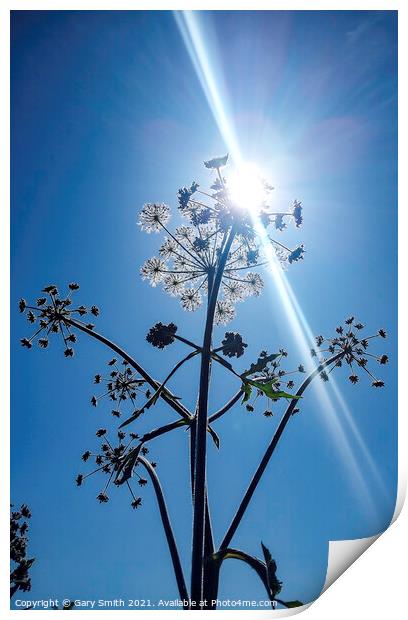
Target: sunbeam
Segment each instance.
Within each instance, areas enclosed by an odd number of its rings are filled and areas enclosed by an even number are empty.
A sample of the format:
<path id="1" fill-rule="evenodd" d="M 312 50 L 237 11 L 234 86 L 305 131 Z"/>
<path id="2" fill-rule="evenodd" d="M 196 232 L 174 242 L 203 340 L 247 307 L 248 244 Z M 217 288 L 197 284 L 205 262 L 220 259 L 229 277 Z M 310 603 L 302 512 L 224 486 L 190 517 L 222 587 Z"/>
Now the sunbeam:
<path id="1" fill-rule="evenodd" d="M 332 375 L 328 386 L 321 385 L 324 389 L 325 395 L 329 400 L 332 408 L 333 404 L 328 393 L 329 386 L 338 405 L 343 414 L 343 418 L 346 423 L 366 462 L 379 489 L 385 497 L 389 498 L 389 492 L 381 476 L 373 458 L 353 418 L 353 416 L 343 396 L 334 376 Z M 290 284 L 284 276 L 283 283 L 291 304 L 296 312 L 297 318 L 302 326 L 305 337 L 306 337 L 310 347 L 315 347 L 315 340 L 309 324 L 303 312 Z M 344 428 L 342 427 L 343 434 L 345 434 Z M 341 424 L 339 417 L 338 418 L 339 424 Z"/>
<path id="2" fill-rule="evenodd" d="M 320 407 L 321 418 L 342 459 L 342 463 L 348 472 L 350 481 L 357 497 L 370 518 L 376 517 L 380 524 L 380 518 L 376 505 L 361 472 L 351 444 L 338 416 L 325 384 L 316 380 L 314 387 Z M 296 298 L 277 259 L 266 234 L 265 229 L 254 215 L 254 224 L 263 244 L 263 248 L 268 261 L 273 280 L 296 343 L 308 370 L 313 370 L 315 366 L 310 355 L 310 346 L 314 346 L 315 342 L 313 335 Z M 371 470 L 375 473 L 376 481 L 381 480 L 372 458 L 349 412 L 348 420 L 350 429 Z M 337 394 L 342 398 L 338 387 Z"/>
<path id="3" fill-rule="evenodd" d="M 216 58 L 211 58 L 197 12 L 185 11 L 175 11 L 175 18 L 192 62 L 221 135 L 237 171 L 235 175 L 236 183 L 244 197 L 251 193 L 247 185 L 248 178 L 243 178 L 239 173 L 245 164 L 230 112 L 226 90 L 223 85 L 223 75 L 216 75 L 215 67 L 221 67 Z M 375 526 L 381 522 L 377 506 L 361 471 L 354 451 L 353 444 L 357 446 L 381 492 L 386 494 L 386 489 L 373 459 L 357 427 L 338 387 L 333 381 L 333 395 L 342 412 L 348 427 L 349 435 L 345 430 L 339 414 L 325 385 L 316 381 L 315 386 L 320 406 L 321 419 L 327 429 L 341 459 L 344 470 L 348 472 L 348 480 L 361 508 L 366 510 L 371 523 Z M 310 355 L 310 348 L 315 342 L 311 328 L 281 267 L 277 260 L 264 228 L 257 217 L 254 209 L 250 209 L 256 230 L 262 241 L 269 264 L 269 270 L 281 304 L 305 366 L 312 370 L 315 366 Z M 255 172 L 252 167 L 249 175 L 253 181 Z"/>

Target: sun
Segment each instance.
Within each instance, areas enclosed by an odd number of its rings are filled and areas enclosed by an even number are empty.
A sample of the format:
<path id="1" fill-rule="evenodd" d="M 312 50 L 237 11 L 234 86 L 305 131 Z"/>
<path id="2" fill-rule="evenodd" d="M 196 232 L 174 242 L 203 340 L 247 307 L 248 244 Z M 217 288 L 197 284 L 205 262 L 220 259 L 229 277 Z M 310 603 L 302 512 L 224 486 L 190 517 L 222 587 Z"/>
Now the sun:
<path id="1" fill-rule="evenodd" d="M 227 184 L 229 196 L 233 204 L 238 208 L 250 211 L 255 212 L 261 207 L 265 200 L 266 194 L 265 185 L 258 167 L 252 163 L 244 163 L 235 168 L 228 177 Z"/>

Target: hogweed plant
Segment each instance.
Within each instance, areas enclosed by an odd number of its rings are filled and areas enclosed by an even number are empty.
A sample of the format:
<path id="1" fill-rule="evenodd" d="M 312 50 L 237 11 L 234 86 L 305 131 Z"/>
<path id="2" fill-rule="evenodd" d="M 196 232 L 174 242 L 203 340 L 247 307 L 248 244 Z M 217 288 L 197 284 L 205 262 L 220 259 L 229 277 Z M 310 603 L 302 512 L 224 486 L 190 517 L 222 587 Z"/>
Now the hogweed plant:
<path id="1" fill-rule="evenodd" d="M 234 319 L 236 305 L 250 296 L 259 297 L 264 285 L 260 270 L 268 267 L 272 249 L 274 259 L 284 269 L 304 258 L 304 245 L 290 248 L 277 239 L 290 224 L 300 228 L 303 219 L 301 203 L 296 200 L 288 210 L 276 211 L 269 206 L 272 186 L 258 178 L 252 192 L 239 192 L 224 175 L 227 156 L 204 162 L 213 176 L 211 187 L 206 192 L 195 182 L 178 190 L 178 208 L 186 223 L 174 229 L 170 227 L 170 208 L 164 203 L 145 204 L 139 216 L 139 226 L 147 233 L 161 233 L 163 237 L 157 256 L 147 259 L 141 268 L 141 277 L 155 287 L 160 285 L 167 294 L 178 299 L 183 310 L 193 312 L 204 305 L 205 315 L 202 340 L 197 344 L 183 336 L 175 324 L 156 323 L 145 337 L 151 345 L 160 349 L 176 344 L 187 348 L 187 352 L 160 382 L 153 378 L 134 357 L 96 331 L 87 316 L 98 317 L 99 308 L 74 304 L 73 296 L 80 286 L 73 282 L 62 295 L 54 284 L 46 287 L 34 306 L 20 299 L 19 309 L 36 328 L 33 336 L 21 339 L 23 347 L 31 348 L 36 341 L 40 348 L 48 347 L 50 337 L 55 334 L 63 340 L 65 357 L 73 357 L 78 332 L 84 333 L 105 345 L 115 355 L 103 373 L 94 375 L 95 391 L 90 403 L 96 407 L 108 401 L 118 428 L 113 438 L 104 427 L 96 431 L 97 448 L 83 452 L 82 461 L 93 464 L 87 473 L 78 474 L 76 484 L 81 487 L 88 477 L 100 473 L 106 478 L 96 499 L 102 504 L 108 502 L 110 484 L 126 487 L 131 507 L 136 510 L 142 505 L 142 488 L 150 482 L 155 492 L 180 597 L 185 609 L 197 609 L 207 601 L 206 608 L 215 610 L 221 565 L 227 559 L 241 560 L 257 572 L 273 606 L 295 607 L 303 603 L 279 598 L 282 586 L 276 574 L 277 565 L 266 545 L 260 544 L 262 555 L 259 559 L 231 546 L 234 536 L 291 417 L 299 412 L 304 392 L 317 376 L 326 382 L 333 370 L 346 366 L 351 384 L 357 384 L 360 375 L 366 375 L 376 389 L 384 385 L 372 369 L 373 364 L 387 364 L 387 356 L 368 353 L 372 338 L 386 338 L 385 330 L 366 337 L 363 324 L 351 317 L 337 327 L 333 337 L 318 336 L 311 354 L 317 364 L 308 376 L 302 363 L 286 370 L 287 352 L 282 348 L 274 352 L 262 351 L 243 373 L 234 369 L 233 360 L 244 356 L 247 345 L 240 334 L 228 330 L 219 342 L 214 341 L 214 325 L 228 325 Z M 261 404 L 263 415 L 274 418 L 280 402 L 286 406 L 266 449 L 220 544 L 216 544 L 213 535 L 206 471 L 208 439 L 220 447 L 215 423 L 239 403 L 250 413 Z M 191 583 L 188 587 L 156 465 L 148 455 L 154 439 L 180 428 L 189 430 L 192 521 Z M 169 388 L 172 377 L 195 357 L 200 358 L 199 388 L 196 409 L 191 412 Z M 217 412 L 209 412 L 210 375 L 216 368 L 232 375 L 237 382 L 236 391 Z M 147 410 L 156 405 L 160 398 L 178 415 L 176 419 L 145 434 L 136 433 L 138 420 Z"/>

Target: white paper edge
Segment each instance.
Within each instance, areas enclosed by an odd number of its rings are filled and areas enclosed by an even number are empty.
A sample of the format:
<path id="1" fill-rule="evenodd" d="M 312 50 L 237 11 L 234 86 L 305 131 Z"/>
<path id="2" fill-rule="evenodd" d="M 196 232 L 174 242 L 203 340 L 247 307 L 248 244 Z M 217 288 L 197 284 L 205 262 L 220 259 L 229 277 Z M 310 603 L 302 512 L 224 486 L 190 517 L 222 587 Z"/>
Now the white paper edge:
<path id="1" fill-rule="evenodd" d="M 329 541 L 328 563 L 325 582 L 320 596 L 372 545 L 387 529 L 371 537 L 349 540 Z M 403 472 L 403 476 L 399 478 L 396 502 L 393 517 L 388 527 L 391 527 L 400 514 L 405 501 L 407 488 L 405 472 Z"/>

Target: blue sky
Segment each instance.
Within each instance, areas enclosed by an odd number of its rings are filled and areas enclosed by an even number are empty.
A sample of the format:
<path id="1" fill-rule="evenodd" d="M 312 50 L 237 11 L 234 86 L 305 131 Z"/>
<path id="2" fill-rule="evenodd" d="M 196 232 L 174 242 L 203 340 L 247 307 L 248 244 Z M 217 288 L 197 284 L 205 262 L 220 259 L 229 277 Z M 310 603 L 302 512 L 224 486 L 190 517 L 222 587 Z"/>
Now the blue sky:
<path id="1" fill-rule="evenodd" d="M 364 322 L 371 333 L 383 326 L 390 335 L 383 348 L 392 361 L 382 371 L 387 387 L 374 391 L 367 381 L 352 387 L 341 368 L 335 379 L 366 449 L 364 453 L 329 386 L 334 410 L 329 413 L 317 387 L 306 394 L 300 415 L 292 419 L 233 544 L 258 556 L 262 539 L 278 562 L 278 576 L 284 583 L 282 598 L 310 601 L 320 593 L 326 574 L 328 541 L 369 536 L 385 528 L 393 515 L 397 481 L 396 370 L 397 142 L 397 12 L 233 12 L 196 13 L 216 82 L 245 157 L 259 163 L 276 189 L 276 199 L 288 204 L 297 197 L 304 205 L 304 227 L 284 233 L 288 244 L 305 243 L 305 261 L 293 265 L 286 275 L 313 333 L 332 335 L 336 325 L 352 313 Z M 151 373 L 161 377 L 184 352 L 181 344 L 162 352 L 150 347 L 143 338 L 155 321 L 177 322 L 181 334 L 199 341 L 201 337 L 203 313 L 185 314 L 174 299 L 140 281 L 139 266 L 158 249 L 159 237 L 142 233 L 136 224 L 138 211 L 146 201 L 165 201 L 175 208 L 177 189 L 195 179 L 207 186 L 211 180 L 201 161 L 228 150 L 171 12 L 16 11 L 12 16 L 12 300 L 35 298 L 46 283 L 80 282 L 79 301 L 101 307 L 97 329 L 134 354 Z M 33 591 L 18 598 L 119 598 L 169 599 L 178 596 L 151 488 L 143 489 L 143 509 L 133 512 L 122 489 L 112 489 L 110 503 L 100 506 L 95 499 L 103 480 L 95 478 L 79 490 L 74 483 L 83 450 L 95 445 L 94 431 L 101 426 L 114 427 L 108 406 L 91 409 L 92 379 L 111 357 L 101 346 L 81 335 L 74 359 L 66 360 L 56 339 L 47 351 L 24 351 L 17 342 L 30 331 L 12 305 L 12 502 L 28 502 L 33 512 L 29 550 L 37 559 L 32 571 Z M 217 424 L 223 450 L 209 448 L 209 482 L 215 534 L 219 542 L 277 422 L 236 408 Z M 233 327 L 249 344 L 242 369 L 263 349 L 287 348 L 293 367 L 304 360 L 272 278 L 261 297 L 241 303 Z M 150 446 L 167 496 L 183 561 L 189 565 L 191 524 L 187 434 L 179 430 Z M 264 598 L 262 587 L 244 564 L 229 561 L 223 567 L 219 598 Z M 171 383 L 175 393 L 183 393 L 187 406 L 194 407 L 198 365 L 193 363 Z M 237 387 L 224 374 L 214 374 L 211 405 L 216 410 Z M 133 429 L 145 431 L 175 418 L 162 402 Z M 348 440 L 356 464 L 346 456 L 333 421 L 333 412 Z"/>

